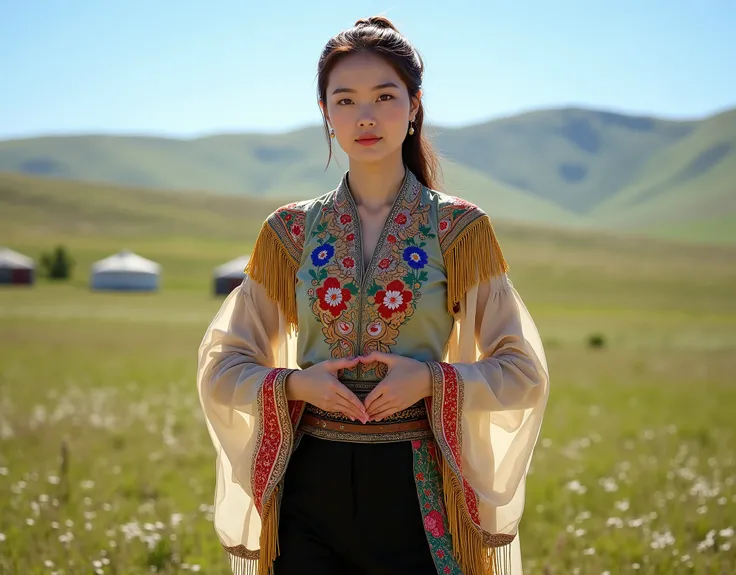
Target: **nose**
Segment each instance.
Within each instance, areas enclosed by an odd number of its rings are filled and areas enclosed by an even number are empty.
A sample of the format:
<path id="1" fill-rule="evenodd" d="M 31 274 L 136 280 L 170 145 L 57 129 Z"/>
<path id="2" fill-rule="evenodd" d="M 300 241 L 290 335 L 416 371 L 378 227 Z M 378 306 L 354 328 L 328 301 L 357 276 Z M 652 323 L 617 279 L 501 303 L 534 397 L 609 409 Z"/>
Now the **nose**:
<path id="1" fill-rule="evenodd" d="M 371 128 L 375 127 L 376 123 L 375 119 L 368 113 L 364 112 L 358 119 L 358 126 L 361 128 Z"/>

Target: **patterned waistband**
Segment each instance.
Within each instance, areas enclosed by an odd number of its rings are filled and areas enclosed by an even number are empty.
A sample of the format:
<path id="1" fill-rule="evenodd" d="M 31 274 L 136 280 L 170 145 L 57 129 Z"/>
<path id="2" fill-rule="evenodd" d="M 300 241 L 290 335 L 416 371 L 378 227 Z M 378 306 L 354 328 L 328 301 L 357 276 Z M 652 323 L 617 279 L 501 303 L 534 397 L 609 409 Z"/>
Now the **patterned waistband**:
<path id="1" fill-rule="evenodd" d="M 311 404 L 307 404 L 299 429 L 306 434 L 319 438 L 345 442 L 364 443 L 384 443 L 433 438 L 424 401 L 421 400 L 415 404 L 380 421 L 372 421 L 365 424 L 352 421 L 341 413 L 324 411 Z M 340 380 L 362 401 L 379 382 L 373 381 Z"/>

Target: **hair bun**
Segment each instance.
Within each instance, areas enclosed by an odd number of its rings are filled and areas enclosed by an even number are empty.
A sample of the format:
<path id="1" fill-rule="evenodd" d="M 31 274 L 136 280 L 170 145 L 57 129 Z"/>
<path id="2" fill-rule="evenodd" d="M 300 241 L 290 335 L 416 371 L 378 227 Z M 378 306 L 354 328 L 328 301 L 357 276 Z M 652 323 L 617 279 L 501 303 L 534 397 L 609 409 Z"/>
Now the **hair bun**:
<path id="1" fill-rule="evenodd" d="M 372 16 L 374 17 L 360 19 L 355 22 L 354 27 L 368 27 L 370 26 L 383 29 L 390 29 L 394 31 L 399 32 L 395 25 L 387 18 L 382 16 Z"/>

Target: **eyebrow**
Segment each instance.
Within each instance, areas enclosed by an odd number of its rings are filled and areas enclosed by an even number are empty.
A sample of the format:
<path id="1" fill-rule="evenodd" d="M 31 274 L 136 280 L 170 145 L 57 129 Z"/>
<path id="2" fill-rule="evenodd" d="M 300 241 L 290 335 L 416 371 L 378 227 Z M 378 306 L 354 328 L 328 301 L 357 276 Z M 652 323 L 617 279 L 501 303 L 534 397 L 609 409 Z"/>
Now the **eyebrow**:
<path id="1" fill-rule="evenodd" d="M 375 91 L 387 88 L 397 88 L 398 90 L 398 85 L 392 82 L 388 82 L 376 86 L 372 89 Z M 351 89 L 347 88 L 336 88 L 331 95 L 342 93 L 356 93 L 356 90 Z"/>

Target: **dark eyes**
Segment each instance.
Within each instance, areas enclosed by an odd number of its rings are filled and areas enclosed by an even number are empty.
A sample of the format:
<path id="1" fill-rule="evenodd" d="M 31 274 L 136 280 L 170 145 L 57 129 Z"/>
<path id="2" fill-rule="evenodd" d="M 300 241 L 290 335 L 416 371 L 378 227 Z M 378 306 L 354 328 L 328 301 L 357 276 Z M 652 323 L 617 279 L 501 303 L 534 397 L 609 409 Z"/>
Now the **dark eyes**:
<path id="1" fill-rule="evenodd" d="M 384 101 L 382 102 L 389 101 L 395 98 L 394 97 L 394 96 L 390 94 L 382 94 L 378 97 L 378 101 Z M 339 105 L 347 105 L 354 102 L 349 98 L 345 98 L 340 100 L 336 103 Z"/>

